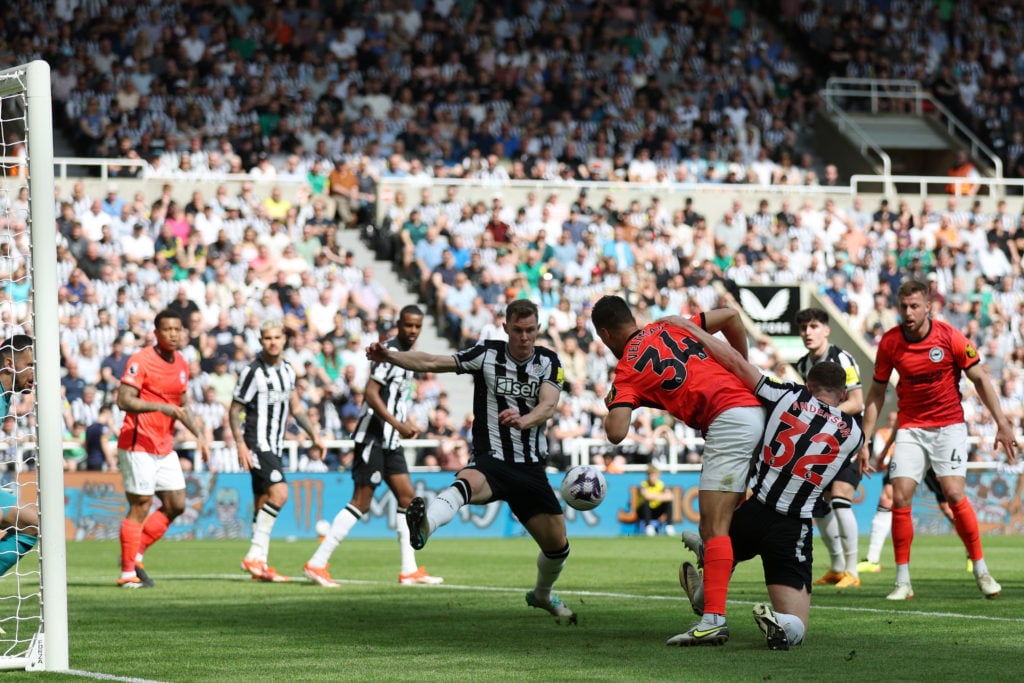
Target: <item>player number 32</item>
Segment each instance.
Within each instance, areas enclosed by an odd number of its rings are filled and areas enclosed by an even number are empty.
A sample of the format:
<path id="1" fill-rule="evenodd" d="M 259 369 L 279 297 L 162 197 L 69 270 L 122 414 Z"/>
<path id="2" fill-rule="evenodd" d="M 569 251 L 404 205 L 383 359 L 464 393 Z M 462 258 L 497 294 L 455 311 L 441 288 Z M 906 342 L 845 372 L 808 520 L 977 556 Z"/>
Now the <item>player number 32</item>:
<path id="1" fill-rule="evenodd" d="M 763 456 L 765 462 L 772 468 L 784 469 L 796 455 L 796 444 L 809 428 L 809 424 L 802 421 L 799 417 L 787 412 L 780 415 L 780 421 L 785 423 L 786 427 L 777 431 L 774 439 L 764 447 Z M 834 458 L 839 446 L 837 439 L 832 434 L 818 433 L 810 437 L 810 443 L 820 445 L 817 453 L 804 455 L 797 458 L 791 469 L 795 475 L 817 486 L 822 483 L 822 473 L 811 469 L 816 465 L 828 465 Z"/>

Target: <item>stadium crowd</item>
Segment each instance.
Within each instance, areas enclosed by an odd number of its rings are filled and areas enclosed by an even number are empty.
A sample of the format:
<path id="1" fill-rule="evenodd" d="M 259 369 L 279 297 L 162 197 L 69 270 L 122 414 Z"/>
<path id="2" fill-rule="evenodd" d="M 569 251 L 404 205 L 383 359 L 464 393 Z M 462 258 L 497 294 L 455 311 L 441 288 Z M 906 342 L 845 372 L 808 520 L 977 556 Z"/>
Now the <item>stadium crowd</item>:
<path id="1" fill-rule="evenodd" d="M 671 190 L 679 182 L 840 185 L 839 169 L 803 151 L 800 133 L 813 123 L 821 77 L 768 22 L 731 1 L 681 3 L 469 3 L 456 0 L 281 3 L 58 3 L 41 12 L 25 1 L 8 4 L 3 25 L 6 53 L 18 64 L 39 56 L 52 61 L 56 119 L 82 155 L 138 161 L 111 167 L 111 175 L 167 181 L 157 202 L 123 196 L 113 184 L 103 197 L 88 197 L 81 182 L 58 189 L 61 342 L 68 434 L 81 439 L 84 455 L 68 467 L 114 467 L 114 456 L 101 445 L 120 420 L 110 398 L 128 354 L 151 340 L 151 317 L 165 305 L 179 309 L 188 323 L 193 405 L 223 448 L 213 466 L 233 467 L 225 413 L 236 374 L 258 350 L 258 321 L 278 315 L 293 333 L 289 352 L 309 414 L 332 440 L 350 435 L 369 368 L 362 350 L 394 323 L 392 296 L 337 243 L 338 232 L 373 223 L 378 180 L 410 178 L 373 232 L 374 243 L 430 308 L 456 347 L 501 333 L 501 310 L 512 298 L 531 297 L 542 307 L 542 341 L 560 352 L 569 388 L 550 433 L 555 466 L 565 466 L 568 438 L 602 436 L 603 398 L 614 360 L 589 328 L 588 305 L 603 293 L 624 294 L 642 321 L 670 313 L 692 314 L 728 303 L 714 284 L 814 281 L 870 343 L 895 322 L 893 292 L 907 276 L 932 281 L 936 314 L 962 328 L 986 357 L 1011 419 L 1019 425 L 1024 391 L 1024 304 L 1020 263 L 1024 234 L 1021 215 L 964 198 L 873 206 L 762 199 L 755 208 L 738 198 L 723 216 L 703 216 L 699 197 L 670 213 L 656 200 L 621 205 L 615 193 L 593 198 L 584 181 L 615 179 Z M 419 461 L 455 470 L 468 458 L 471 417 L 453 418 L 443 386 L 429 375 L 416 384 L 413 413 L 444 446 Z M 534 194 L 521 206 L 465 200 L 458 189 L 434 189 L 432 180 L 454 177 L 491 181 L 529 177 L 581 187 L 572 203 Z M 619 462 L 663 458 L 664 440 L 692 443 L 692 433 L 664 416 L 638 411 L 628 447 L 608 454 Z M 22 232 L 0 246 L 0 273 L 11 278 L 0 313 L 6 337 L 23 323 L 29 293 L 23 268 L 27 247 Z M 947 45 L 981 40 L 1006 3 L 987 3 L 970 23 L 937 18 Z M 846 28 L 859 3 L 839 17 L 823 3 L 780 3 L 798 27 Z M 1016 74 L 1018 59 L 992 64 L 963 50 L 951 52 L 959 79 L 984 79 L 1003 69 Z M 895 1 L 880 21 L 886 31 L 904 14 L 921 26 L 918 43 L 932 46 L 931 17 Z M 174 196 L 182 181 L 218 182 L 245 177 L 238 193 L 221 184 L 211 197 L 192 191 L 187 203 Z M 975 396 L 966 396 L 972 433 L 984 437 L 975 457 L 988 459 L 991 433 Z M 778 366 L 770 346 L 759 339 L 750 356 L 768 371 Z M 278 184 L 268 197 L 254 195 L 255 180 Z M 28 210 L 23 197 L 13 197 L 3 213 Z M 847 76 L 863 56 L 857 48 L 844 63 Z M 346 453 L 331 452 L 329 466 L 344 466 Z M 932 69 L 948 66 L 942 51 Z"/>
<path id="2" fill-rule="evenodd" d="M 824 64 L 828 76 L 916 80 L 984 140 L 1002 158 L 1007 176 L 1024 177 L 1024 93 L 1021 86 L 1024 75 L 1024 54 L 1020 47 L 1024 29 L 1024 14 L 1017 3 L 1002 1 L 918 3 L 897 0 L 892 2 L 796 2 L 792 0 L 766 0 L 758 4 L 763 12 L 778 11 L 783 33 L 797 44 L 805 45 L 809 58 Z M 909 106 L 911 102 L 894 100 L 881 106 Z"/>

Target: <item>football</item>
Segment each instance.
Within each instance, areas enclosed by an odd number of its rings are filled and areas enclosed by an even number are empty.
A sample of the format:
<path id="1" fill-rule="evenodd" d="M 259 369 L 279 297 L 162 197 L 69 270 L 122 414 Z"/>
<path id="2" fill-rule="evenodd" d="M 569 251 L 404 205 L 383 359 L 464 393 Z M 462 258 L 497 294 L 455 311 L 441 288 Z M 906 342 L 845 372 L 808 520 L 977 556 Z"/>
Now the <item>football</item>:
<path id="1" fill-rule="evenodd" d="M 561 484 L 560 491 L 563 499 L 569 506 L 582 511 L 590 510 L 598 506 L 604 498 L 607 490 L 605 478 L 602 471 L 595 467 L 582 465 L 571 468 L 566 474 Z"/>

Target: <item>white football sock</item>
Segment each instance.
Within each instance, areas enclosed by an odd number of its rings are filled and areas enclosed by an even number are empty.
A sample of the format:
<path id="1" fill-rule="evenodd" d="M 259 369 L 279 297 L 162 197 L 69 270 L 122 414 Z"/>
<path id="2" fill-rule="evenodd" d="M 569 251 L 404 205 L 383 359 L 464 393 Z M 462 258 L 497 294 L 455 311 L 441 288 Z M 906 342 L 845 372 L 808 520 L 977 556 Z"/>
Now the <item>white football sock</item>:
<path id="1" fill-rule="evenodd" d="M 973 561 L 973 565 L 972 569 L 975 577 L 979 577 L 983 575 L 988 573 L 987 564 L 984 558 L 983 558 Z"/>
<path id="2" fill-rule="evenodd" d="M 348 505 L 336 515 L 332 522 L 330 530 L 325 536 L 323 540 L 308 563 L 311 567 L 318 568 L 326 567 L 333 552 L 344 539 L 357 522 L 361 519 L 362 513 L 352 505 Z"/>
<path id="3" fill-rule="evenodd" d="M 428 536 L 433 534 L 435 530 L 451 521 L 460 509 L 467 501 L 461 487 L 454 485 L 447 488 L 435 497 L 427 508 Z"/>
<path id="4" fill-rule="evenodd" d="M 886 537 L 890 534 L 892 519 L 892 513 L 891 509 L 878 508 L 872 520 L 869 542 L 866 558 L 869 562 L 876 564 L 880 562 L 881 551 L 884 545 Z"/>
<path id="5" fill-rule="evenodd" d="M 709 628 L 719 626 L 726 624 L 726 616 L 713 613 L 705 612 L 699 623 L 702 627 Z"/>
<path id="6" fill-rule="evenodd" d="M 400 549 L 401 574 L 409 574 L 415 572 L 418 568 L 416 563 L 415 552 L 410 543 L 410 535 L 407 523 L 406 513 L 404 509 L 400 509 L 396 514 L 396 527 Z"/>
<path id="7" fill-rule="evenodd" d="M 831 509 L 826 515 L 818 520 L 819 529 L 819 533 L 824 544 L 830 555 L 831 569 L 833 572 L 840 573 L 845 570 L 845 557 L 843 551 L 838 522 L 834 513 Z"/>
<path id="8" fill-rule="evenodd" d="M 856 568 L 859 559 L 858 554 L 858 546 L 859 538 L 857 521 L 849 500 L 842 498 L 834 498 L 832 502 L 834 514 L 837 520 L 841 538 L 841 545 L 845 555 L 845 571 L 855 576 L 859 575 Z"/>
<path id="9" fill-rule="evenodd" d="M 256 559 L 266 562 L 268 557 L 270 537 L 280 509 L 267 501 L 259 510 L 254 521 L 251 545 L 246 555 L 246 559 Z"/>
<path id="10" fill-rule="evenodd" d="M 797 616 L 779 612 L 775 612 L 775 616 L 786 633 L 790 645 L 794 646 L 802 643 L 806 630 L 803 622 Z"/>
<path id="11" fill-rule="evenodd" d="M 896 564 L 896 571 L 895 584 L 910 584 L 910 577 L 909 564 Z"/>
<path id="12" fill-rule="evenodd" d="M 562 550 L 552 554 L 550 556 L 542 551 L 537 555 L 537 578 L 534 590 L 534 596 L 540 601 L 545 602 L 550 599 L 551 591 L 564 566 L 570 551 L 568 543 Z"/>

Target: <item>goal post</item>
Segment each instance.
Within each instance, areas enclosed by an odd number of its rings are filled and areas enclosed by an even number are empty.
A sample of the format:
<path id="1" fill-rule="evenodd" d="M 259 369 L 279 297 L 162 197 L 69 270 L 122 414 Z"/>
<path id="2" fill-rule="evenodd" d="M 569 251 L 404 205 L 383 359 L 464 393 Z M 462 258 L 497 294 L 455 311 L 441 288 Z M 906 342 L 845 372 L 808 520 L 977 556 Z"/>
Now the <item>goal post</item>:
<path id="1" fill-rule="evenodd" d="M 11 206 L 23 186 L 28 188 L 28 204 L 25 222 L 29 253 L 25 259 L 31 304 L 25 311 L 34 343 L 35 374 L 34 397 L 35 422 L 34 437 L 39 516 L 38 556 L 39 560 L 38 627 L 23 647 L 21 637 L 5 643 L 6 635 L 0 635 L 0 668 L 57 671 L 69 669 L 63 453 L 62 403 L 60 393 L 60 358 L 58 313 L 53 142 L 49 63 L 39 60 L 0 71 L 0 144 L 3 148 L 0 183 L 0 201 L 6 201 L 7 225 L 21 225 L 20 219 L 14 224 Z M 24 594 L 18 600 L 30 599 L 30 578 L 13 568 L 8 572 L 8 582 L 0 585 L 16 585 Z M 12 147 L 19 145 L 18 156 L 12 156 Z M 6 239 L 15 238 L 5 227 Z M 27 475 L 19 472 L 19 482 Z M 22 506 L 33 502 L 22 499 Z"/>

